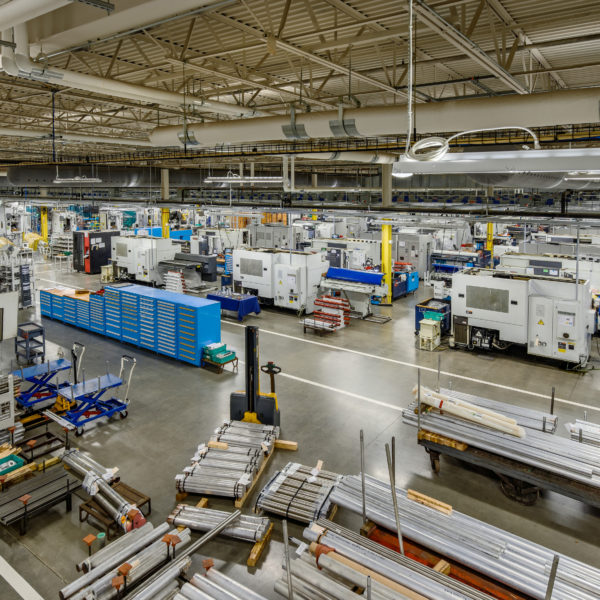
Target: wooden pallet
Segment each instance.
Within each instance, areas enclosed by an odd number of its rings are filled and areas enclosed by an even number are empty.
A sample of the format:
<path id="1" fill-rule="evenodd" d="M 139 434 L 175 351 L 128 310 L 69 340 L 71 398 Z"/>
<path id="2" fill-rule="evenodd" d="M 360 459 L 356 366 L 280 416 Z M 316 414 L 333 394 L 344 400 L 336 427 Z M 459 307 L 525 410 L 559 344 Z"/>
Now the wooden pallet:
<path id="1" fill-rule="evenodd" d="M 460 451 L 464 451 L 468 448 L 468 444 L 449 438 L 445 436 L 434 433 L 421 429 L 418 433 L 418 440 L 424 440 L 428 441 L 444 446 L 450 447 L 456 449 Z"/>
<path id="2" fill-rule="evenodd" d="M 243 507 L 246 501 L 254 491 L 262 474 L 266 469 L 274 453 L 275 448 L 273 448 L 269 454 L 265 457 L 251 484 L 247 489 L 243 496 L 235 500 L 234 505 L 237 509 Z"/>

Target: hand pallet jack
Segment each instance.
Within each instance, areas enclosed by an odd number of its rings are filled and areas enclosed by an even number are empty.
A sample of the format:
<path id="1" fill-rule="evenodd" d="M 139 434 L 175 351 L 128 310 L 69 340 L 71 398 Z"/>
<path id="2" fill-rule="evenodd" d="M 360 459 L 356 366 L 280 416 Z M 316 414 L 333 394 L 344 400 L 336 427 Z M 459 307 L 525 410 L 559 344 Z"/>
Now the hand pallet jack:
<path id="1" fill-rule="evenodd" d="M 246 392 L 233 392 L 230 396 L 230 418 L 234 420 L 276 426 L 280 426 L 280 413 L 275 391 L 274 378 L 277 373 L 281 372 L 281 368 L 271 362 L 260 369 L 271 376 L 271 393 L 263 394 L 260 391 L 259 348 L 258 336 L 259 328 L 255 326 L 246 326 L 245 337 L 245 376 Z"/>

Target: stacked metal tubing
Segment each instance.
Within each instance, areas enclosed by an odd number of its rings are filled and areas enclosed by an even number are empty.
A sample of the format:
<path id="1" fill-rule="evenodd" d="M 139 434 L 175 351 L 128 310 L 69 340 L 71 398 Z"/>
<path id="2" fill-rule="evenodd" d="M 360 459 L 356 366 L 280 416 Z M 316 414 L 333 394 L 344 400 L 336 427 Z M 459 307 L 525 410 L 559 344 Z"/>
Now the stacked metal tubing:
<path id="1" fill-rule="evenodd" d="M 228 516 L 227 512 L 204 508 L 193 507 L 185 504 L 179 504 L 166 520 L 174 526 L 183 526 L 195 531 L 208 531 Z M 221 532 L 222 535 L 237 539 L 253 542 L 261 541 L 269 530 L 270 522 L 268 518 L 246 515 L 242 515 L 232 525 Z"/>
<path id="2" fill-rule="evenodd" d="M 212 567 L 206 571 L 205 575 L 196 574 L 191 578 L 190 582 L 183 585 L 178 595 L 174 598 L 178 600 L 247 600 L 267 600 L 264 596 L 253 591 Z"/>
<path id="3" fill-rule="evenodd" d="M 140 527 L 147 521 L 139 509 L 129 503 L 107 483 L 106 479 L 111 480 L 114 475 L 111 471 L 80 453 L 78 450 L 71 450 L 64 453 L 62 461 L 74 471 L 84 478 L 84 486 L 87 490 L 97 486 L 97 493 L 93 494 L 94 500 L 100 504 L 117 524 L 126 531 Z"/>
<path id="4" fill-rule="evenodd" d="M 115 569 L 126 562 L 130 562 L 143 551 L 159 541 L 162 548 L 162 559 L 166 556 L 166 545 L 160 541 L 169 530 L 169 525 L 164 523 L 154 529 L 151 523 L 147 523 L 139 529 L 130 532 L 106 546 L 78 565 L 86 573 L 60 590 L 59 595 L 62 600 L 74 598 L 85 597 L 85 593 L 92 593 L 92 586 L 106 576 L 113 577 Z"/>
<path id="5" fill-rule="evenodd" d="M 317 562 L 306 552 L 290 562 L 291 577 L 294 598 L 298 597 L 310 600 L 320 600 L 324 597 L 336 600 L 350 600 L 358 598 L 357 594 L 352 591 L 352 587 L 367 588 L 367 577 L 355 570 L 330 558 L 327 554 L 321 554 Z M 375 581 L 371 581 L 371 600 L 406 600 L 406 596 L 387 587 Z M 274 588 L 277 593 L 289 599 L 289 590 L 286 577 L 283 576 L 276 582 Z"/>
<path id="6" fill-rule="evenodd" d="M 290 462 L 283 470 L 275 474 L 269 483 L 262 489 L 256 504 L 259 509 L 304 523 L 308 523 L 322 514 L 326 514 L 330 505 L 329 495 L 333 487 L 341 476 L 338 474 Z"/>
<path id="7" fill-rule="evenodd" d="M 471 446 L 497 454 L 596 487 L 600 487 L 600 449 L 574 442 L 568 439 L 530 429 L 526 429 L 526 437 L 520 438 L 491 429 L 459 418 L 433 411 L 421 414 L 420 421 L 421 429 L 463 442 Z M 417 427 L 418 421 L 415 402 L 402 412 L 404 423 Z"/>
<path id="8" fill-rule="evenodd" d="M 547 589 L 552 562 L 556 553 L 548 549 L 456 511 L 449 515 L 444 514 L 431 508 L 409 500 L 405 490 L 397 488 L 396 492 L 402 532 L 404 536 L 444 556 L 455 560 L 532 597 L 543 600 Z M 594 568 L 560 554 L 560 558 L 552 600 L 600 600 L 600 570 Z M 367 475 L 365 479 L 366 513 L 370 520 L 391 531 L 396 531 L 396 527 L 390 485 Z M 331 493 L 332 502 L 362 515 L 361 476 L 346 476 Z"/>
<path id="9" fill-rule="evenodd" d="M 191 460 L 191 465 L 183 469 L 183 473 L 176 475 L 176 484 L 178 492 L 187 492 L 235 498 L 241 498 L 250 486 L 266 455 L 272 451 L 275 441 L 279 436 L 279 427 L 234 421 L 227 421 L 217 429 L 208 445 L 201 444 Z M 226 444 L 227 448 L 220 448 L 218 444 Z"/>
<path id="10" fill-rule="evenodd" d="M 558 417 L 549 413 L 534 410 L 511 404 L 496 401 L 482 397 L 445 388 L 441 388 L 440 393 L 502 414 L 508 417 L 514 418 L 520 426 L 531 429 L 552 433 L 556 431 L 558 423 Z"/>
<path id="11" fill-rule="evenodd" d="M 332 552 L 349 560 L 429 600 L 492 600 L 490 596 L 481 592 L 385 547 L 349 530 L 324 519 L 320 519 L 304 530 L 304 538 L 319 545 L 315 547 L 316 554 L 322 555 Z"/>
<path id="12" fill-rule="evenodd" d="M 566 424 L 567 431 L 570 432 L 571 440 L 600 448 L 600 425 L 586 421 L 580 420 L 576 420 L 575 423 Z"/>
<path id="13" fill-rule="evenodd" d="M 237 446 L 247 448 L 256 448 L 263 449 L 266 453 L 270 453 L 274 446 L 275 441 L 279 438 L 280 432 L 280 427 L 231 420 L 226 422 L 216 430 L 214 436 L 211 437 L 211 441 L 227 443 L 230 446 Z"/>
<path id="14" fill-rule="evenodd" d="M 23 440 L 25 436 L 25 428 L 22 422 L 19 421 L 14 423 L 15 430 L 11 437 L 11 432 L 7 429 L 0 431 L 0 444 L 11 443 L 15 445 Z"/>

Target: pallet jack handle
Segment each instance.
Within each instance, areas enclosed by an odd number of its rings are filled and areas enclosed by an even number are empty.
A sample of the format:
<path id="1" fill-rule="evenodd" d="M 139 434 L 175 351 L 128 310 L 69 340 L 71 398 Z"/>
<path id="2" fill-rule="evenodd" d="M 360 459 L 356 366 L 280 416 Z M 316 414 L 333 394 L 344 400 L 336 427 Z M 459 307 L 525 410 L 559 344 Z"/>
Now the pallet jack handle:
<path id="1" fill-rule="evenodd" d="M 74 342 L 71 349 L 71 353 L 73 369 L 74 384 L 79 384 L 79 375 L 82 364 L 83 357 L 85 353 L 86 347 L 82 344 L 78 342 Z"/>
<path id="2" fill-rule="evenodd" d="M 273 362 L 269 361 L 266 365 L 262 365 L 260 368 L 262 372 L 270 375 L 271 394 L 275 394 L 275 375 L 280 373 L 282 369 Z"/>
<path id="3" fill-rule="evenodd" d="M 132 375 L 136 364 L 136 359 L 128 355 L 123 355 L 121 359 L 119 377 L 123 382 L 123 377 L 125 372 L 128 371 L 127 376 L 127 381 L 125 395 L 123 402 L 127 405 L 130 403 L 128 397 Z"/>

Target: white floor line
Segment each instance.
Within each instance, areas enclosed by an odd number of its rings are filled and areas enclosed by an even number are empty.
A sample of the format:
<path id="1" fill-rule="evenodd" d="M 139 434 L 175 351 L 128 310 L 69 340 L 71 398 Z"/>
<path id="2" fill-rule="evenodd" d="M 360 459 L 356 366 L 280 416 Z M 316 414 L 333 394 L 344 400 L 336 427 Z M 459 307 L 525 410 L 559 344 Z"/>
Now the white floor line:
<path id="1" fill-rule="evenodd" d="M 68 285 L 64 283 L 49 279 L 40 277 L 37 277 L 36 280 L 39 281 L 44 281 L 46 282 L 55 284 L 68 289 L 74 289 L 72 290 L 78 289 L 78 288 L 71 286 Z"/>
<path id="2" fill-rule="evenodd" d="M 370 403 L 389 408 L 398 412 L 401 412 L 404 408 L 394 405 L 372 398 L 337 388 L 311 380 L 295 376 L 288 373 L 281 372 L 277 377 L 282 377 L 301 382 L 310 385 L 338 393 Z M 239 359 L 239 364 L 241 365 L 245 364 L 244 360 Z"/>
<path id="3" fill-rule="evenodd" d="M 260 332 L 266 334 L 282 337 L 306 343 L 324 347 L 331 350 L 350 353 L 407 367 L 418 369 L 429 372 L 437 373 L 437 369 L 386 357 L 347 348 L 340 347 L 313 340 L 308 340 L 303 338 L 261 328 Z M 536 392 L 534 392 L 497 383 L 478 379 L 446 371 L 441 371 L 441 375 L 449 376 L 454 378 L 494 387 L 543 399 L 550 400 L 552 396 Z M 555 397 L 556 402 L 581 408 L 594 411 L 600 411 L 600 407 L 584 404 L 561 398 Z M 223 324 L 239 327 L 245 327 L 245 325 L 222 320 Z M 352 395 L 350 392 L 345 392 L 338 390 L 342 393 Z"/>
<path id="4" fill-rule="evenodd" d="M 45 600 L 42 596 L 36 592 L 34 588 L 15 570 L 10 565 L 4 558 L 0 557 L 0 576 L 6 580 L 7 582 L 23 600 Z"/>

